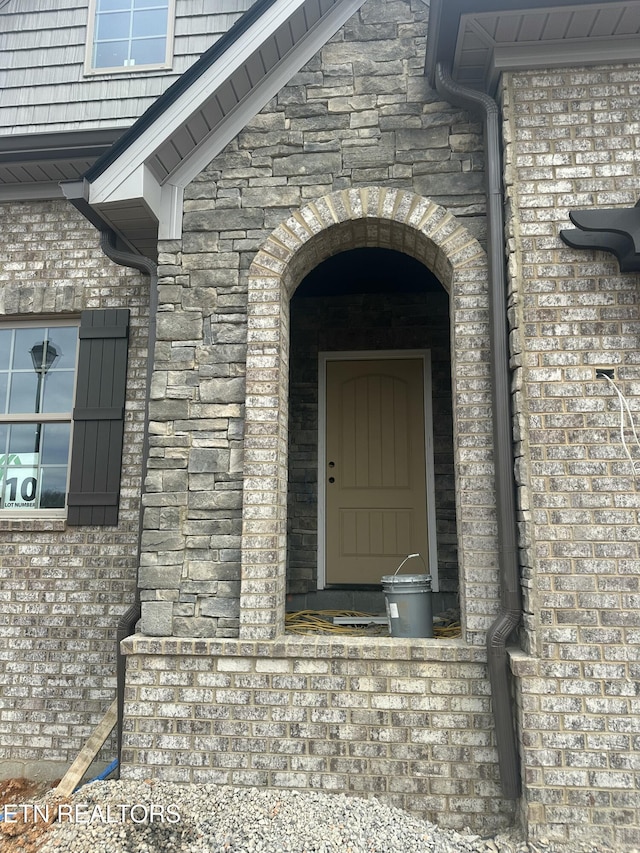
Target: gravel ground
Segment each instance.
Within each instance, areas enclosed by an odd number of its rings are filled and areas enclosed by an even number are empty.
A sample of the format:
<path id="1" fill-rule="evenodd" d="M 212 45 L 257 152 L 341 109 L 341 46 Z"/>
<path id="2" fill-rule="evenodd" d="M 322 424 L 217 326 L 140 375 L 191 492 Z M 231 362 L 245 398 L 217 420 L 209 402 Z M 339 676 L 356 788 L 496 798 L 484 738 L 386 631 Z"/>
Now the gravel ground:
<path id="1" fill-rule="evenodd" d="M 121 781 L 93 783 L 82 788 L 71 800 L 62 804 L 62 818 L 46 834 L 46 841 L 38 853 L 609 853 L 610 848 L 591 844 L 578 844 L 568 848 L 556 846 L 544 839 L 528 844 L 506 835 L 489 839 L 445 829 L 377 801 L 318 792 L 239 788 L 211 785 L 180 785 L 158 782 Z M 53 809 L 50 795 L 43 803 Z"/>

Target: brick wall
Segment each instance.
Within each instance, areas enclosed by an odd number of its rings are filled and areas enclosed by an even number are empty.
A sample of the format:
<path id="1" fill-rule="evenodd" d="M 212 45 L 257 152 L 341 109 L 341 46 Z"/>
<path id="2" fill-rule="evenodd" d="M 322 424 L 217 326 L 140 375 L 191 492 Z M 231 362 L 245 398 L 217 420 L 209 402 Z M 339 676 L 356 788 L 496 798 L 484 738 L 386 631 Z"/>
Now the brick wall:
<path id="1" fill-rule="evenodd" d="M 637 102 L 640 66 L 628 66 L 507 75 L 503 92 L 509 210 L 512 332 L 525 598 L 524 655 L 513 656 L 520 694 L 520 720 L 526 793 L 524 810 L 532 835 L 602 839 L 619 851 L 640 841 L 640 798 L 638 791 L 640 718 L 637 691 L 639 644 L 638 480 L 621 446 L 619 402 L 611 386 L 594 374 L 597 367 L 613 367 L 616 381 L 636 417 L 640 384 L 639 328 L 640 302 L 638 275 L 621 274 L 612 255 L 569 249 L 559 238 L 559 229 L 571 227 L 569 210 L 635 205 L 640 184 Z M 634 458 L 640 455 L 627 428 Z"/>
<path id="2" fill-rule="evenodd" d="M 78 316 L 82 309 L 129 307 L 131 319 L 125 434 L 119 527 L 67 527 L 64 519 L 0 519 L 0 637 L 0 772 L 3 776 L 39 773 L 54 778 L 67 768 L 115 696 L 115 628 L 134 597 L 141 475 L 140 462 L 145 395 L 148 282 L 139 274 L 116 266 L 107 260 L 100 249 L 98 232 L 64 201 L 0 204 L 0 312 L 6 320 Z M 108 762 L 114 758 L 115 742 L 109 739 L 100 756 Z"/>
<path id="3" fill-rule="evenodd" d="M 123 756 L 127 778 L 159 777 L 173 781 L 308 789 L 375 797 L 448 827 L 461 829 L 469 825 L 486 834 L 510 822 L 513 804 L 501 801 L 491 731 L 490 704 L 483 651 L 446 640 L 430 647 L 419 641 L 370 641 L 363 638 L 290 638 L 277 644 L 203 640 L 162 640 L 136 636 L 125 642 L 127 661 L 126 715 Z"/>

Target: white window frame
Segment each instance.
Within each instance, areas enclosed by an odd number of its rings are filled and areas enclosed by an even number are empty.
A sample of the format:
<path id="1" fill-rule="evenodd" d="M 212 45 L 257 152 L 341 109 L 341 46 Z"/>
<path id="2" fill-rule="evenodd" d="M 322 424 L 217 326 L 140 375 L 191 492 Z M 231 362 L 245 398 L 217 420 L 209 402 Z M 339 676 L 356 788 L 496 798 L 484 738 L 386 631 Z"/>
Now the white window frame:
<path id="1" fill-rule="evenodd" d="M 96 32 L 97 8 L 97 0 L 89 0 L 89 6 L 84 73 L 91 76 L 106 74 L 110 75 L 115 74 L 159 70 L 167 70 L 172 69 L 175 28 L 175 0 L 168 0 L 165 58 L 163 62 L 154 64 L 113 66 L 95 68 L 93 62 Z"/>
<path id="2" fill-rule="evenodd" d="M 33 519 L 38 518 L 65 518 L 67 514 L 67 508 L 66 501 L 69 490 L 71 459 L 71 451 L 73 444 L 73 406 L 75 402 L 77 384 L 79 343 L 78 339 L 74 369 L 74 377 L 72 397 L 72 410 L 68 412 L 34 413 L 20 413 L 14 414 L 0 413 L 0 425 L 27 424 L 69 423 L 70 427 L 69 443 L 67 457 L 67 472 L 65 488 L 65 506 L 61 508 L 19 509 L 2 507 L 3 497 L 0 497 L 0 519 L 5 518 Z M 7 318 L 1 323 L 0 328 L 7 328 L 12 330 L 27 328 L 50 328 L 75 326 L 79 331 L 80 325 L 80 319 L 72 316 L 64 319 L 49 319 L 45 318 L 29 321 L 11 321 Z M 4 490 L 4 480 L 0 477 L 0 488 Z"/>

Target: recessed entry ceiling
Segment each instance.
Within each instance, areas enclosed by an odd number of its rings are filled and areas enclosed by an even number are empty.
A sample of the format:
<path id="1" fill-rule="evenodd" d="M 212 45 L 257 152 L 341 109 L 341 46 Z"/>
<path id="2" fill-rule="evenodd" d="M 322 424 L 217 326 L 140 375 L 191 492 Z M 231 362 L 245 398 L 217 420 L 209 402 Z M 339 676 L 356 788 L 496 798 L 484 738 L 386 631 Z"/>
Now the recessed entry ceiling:
<path id="1" fill-rule="evenodd" d="M 389 249 L 371 247 L 348 250 L 335 255 L 322 262 L 305 277 L 294 294 L 294 299 L 315 296 L 345 296 L 354 294 L 401 293 L 445 293 L 444 289 L 434 274 L 424 265 L 412 257 L 401 252 Z"/>

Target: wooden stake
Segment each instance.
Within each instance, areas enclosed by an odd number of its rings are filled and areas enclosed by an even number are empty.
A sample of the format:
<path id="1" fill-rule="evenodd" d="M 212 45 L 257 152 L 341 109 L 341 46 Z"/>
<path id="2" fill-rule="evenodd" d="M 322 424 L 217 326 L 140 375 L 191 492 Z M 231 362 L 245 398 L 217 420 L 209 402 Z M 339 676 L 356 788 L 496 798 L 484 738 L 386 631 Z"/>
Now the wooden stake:
<path id="1" fill-rule="evenodd" d="M 62 797 L 67 797 L 71 795 L 114 727 L 117 720 L 117 700 L 114 700 L 106 713 L 81 750 L 79 754 L 55 790 L 55 794 Z"/>

